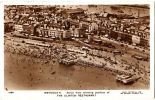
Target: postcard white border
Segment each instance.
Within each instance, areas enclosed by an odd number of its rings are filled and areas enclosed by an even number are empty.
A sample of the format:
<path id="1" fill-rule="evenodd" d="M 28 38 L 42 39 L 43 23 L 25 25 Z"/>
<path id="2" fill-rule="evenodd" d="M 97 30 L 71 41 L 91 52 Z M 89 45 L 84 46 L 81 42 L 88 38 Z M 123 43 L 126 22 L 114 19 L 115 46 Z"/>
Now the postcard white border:
<path id="1" fill-rule="evenodd" d="M 0 2 L 0 15 L 1 13 L 0 19 L 0 23 L 1 25 L 0 30 L 2 35 L 0 37 L 0 47 L 1 47 L 0 51 L 2 56 L 0 56 L 1 57 L 0 64 L 1 65 L 0 70 L 0 76 L 2 76 L 0 79 L 0 96 L 1 94 L 0 99 L 3 100 L 22 100 L 38 100 L 43 99 L 47 100 L 58 99 L 91 99 L 89 100 L 96 99 L 107 99 L 109 100 L 114 99 L 125 100 L 123 99 L 129 100 L 130 99 L 152 100 L 154 95 L 154 17 L 154 2 L 150 0 L 128 0 L 103 0 L 105 1 L 99 0 L 58 0 L 47 1 L 45 0 L 23 0 L 16 0 L 14 1 L 8 1 Z M 110 93 L 110 94 L 94 97 L 88 97 L 76 98 L 78 97 L 72 98 L 73 97 L 65 98 L 60 98 L 53 95 L 48 95 L 44 94 L 44 91 L 46 92 L 46 90 L 43 91 L 13 91 L 16 93 L 12 94 L 8 94 L 8 92 L 4 90 L 4 49 L 3 51 L 4 45 L 4 40 L 3 36 L 4 32 L 4 5 L 86 5 L 88 4 L 99 4 L 103 5 L 108 4 L 149 4 L 150 6 L 150 74 L 150 89 L 148 90 L 127 90 L 128 91 L 142 91 L 143 93 L 144 94 L 135 95 L 129 94 L 131 95 L 121 95 L 120 93 L 125 90 L 110 90 Z M 62 90 L 62 92 L 65 91 L 76 91 L 76 90 Z M 91 91 L 89 90 L 80 90 L 81 91 Z M 105 91 L 109 91 L 109 90 L 102 90 Z M 95 90 L 91 90 L 92 91 L 97 91 Z M 50 92 L 48 89 L 47 91 Z M 55 91 L 54 89 L 53 91 Z"/>

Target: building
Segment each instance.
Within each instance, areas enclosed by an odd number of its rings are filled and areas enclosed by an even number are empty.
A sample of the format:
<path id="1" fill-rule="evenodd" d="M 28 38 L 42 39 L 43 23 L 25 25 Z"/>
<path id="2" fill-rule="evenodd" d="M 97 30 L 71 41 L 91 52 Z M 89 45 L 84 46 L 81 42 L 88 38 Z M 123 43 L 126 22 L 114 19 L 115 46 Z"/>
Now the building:
<path id="1" fill-rule="evenodd" d="M 17 25 L 17 24 L 13 27 L 15 27 L 15 31 L 18 32 L 24 31 L 23 30 L 23 26 L 21 25 Z"/>
<path id="2" fill-rule="evenodd" d="M 56 38 L 56 28 L 52 27 L 49 28 L 48 36 L 51 38 Z"/>
<path id="3" fill-rule="evenodd" d="M 62 38 L 65 39 L 70 39 L 71 37 L 71 32 L 68 30 L 64 30 L 63 33 Z"/>
<path id="4" fill-rule="evenodd" d="M 4 32 L 10 32 L 14 31 L 14 26 L 13 22 L 5 22 L 4 25 Z"/>

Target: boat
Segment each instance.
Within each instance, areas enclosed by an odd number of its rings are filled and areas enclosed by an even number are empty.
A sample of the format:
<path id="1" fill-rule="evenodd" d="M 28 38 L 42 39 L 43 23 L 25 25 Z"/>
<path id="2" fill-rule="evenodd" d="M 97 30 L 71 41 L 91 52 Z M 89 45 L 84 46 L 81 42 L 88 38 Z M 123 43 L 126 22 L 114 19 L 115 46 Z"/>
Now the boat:
<path id="1" fill-rule="evenodd" d="M 132 83 L 138 80 L 140 77 L 139 77 L 135 75 L 127 75 L 121 74 L 123 75 L 118 75 L 116 76 L 116 80 L 124 84 Z"/>

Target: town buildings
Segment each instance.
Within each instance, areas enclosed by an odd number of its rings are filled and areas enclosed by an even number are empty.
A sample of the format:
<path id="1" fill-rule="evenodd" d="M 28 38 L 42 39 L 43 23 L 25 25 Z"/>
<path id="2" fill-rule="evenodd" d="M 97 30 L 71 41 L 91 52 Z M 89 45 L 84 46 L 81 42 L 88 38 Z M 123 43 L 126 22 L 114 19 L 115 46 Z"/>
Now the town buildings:
<path id="1" fill-rule="evenodd" d="M 14 28 L 16 32 L 22 33 L 26 33 L 30 35 L 56 39 L 60 38 L 69 39 L 73 37 L 78 38 L 87 38 L 88 40 L 88 33 L 93 35 L 94 36 L 107 37 L 105 38 L 113 39 L 116 41 L 121 41 L 128 44 L 132 45 L 141 46 L 139 47 L 149 48 L 149 38 L 150 34 L 149 32 L 150 28 L 149 19 L 149 7 L 146 5 L 136 5 L 132 6 L 128 5 L 85 5 L 57 6 L 26 6 L 16 5 L 14 6 L 5 6 L 6 10 L 5 17 L 6 20 L 13 20 L 14 22 Z M 6 28 L 7 27 L 11 27 L 13 26 L 7 24 Z"/>

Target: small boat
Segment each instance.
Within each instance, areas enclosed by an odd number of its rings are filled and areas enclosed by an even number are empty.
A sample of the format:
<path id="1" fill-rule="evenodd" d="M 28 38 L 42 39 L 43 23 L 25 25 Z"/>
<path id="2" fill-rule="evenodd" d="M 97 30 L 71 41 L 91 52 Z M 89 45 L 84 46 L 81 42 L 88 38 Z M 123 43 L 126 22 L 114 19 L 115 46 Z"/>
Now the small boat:
<path id="1" fill-rule="evenodd" d="M 118 75 L 116 76 L 116 80 L 123 83 L 124 84 L 132 83 L 138 80 L 140 77 L 139 77 L 135 75 L 127 75 L 121 74 L 123 75 Z"/>

